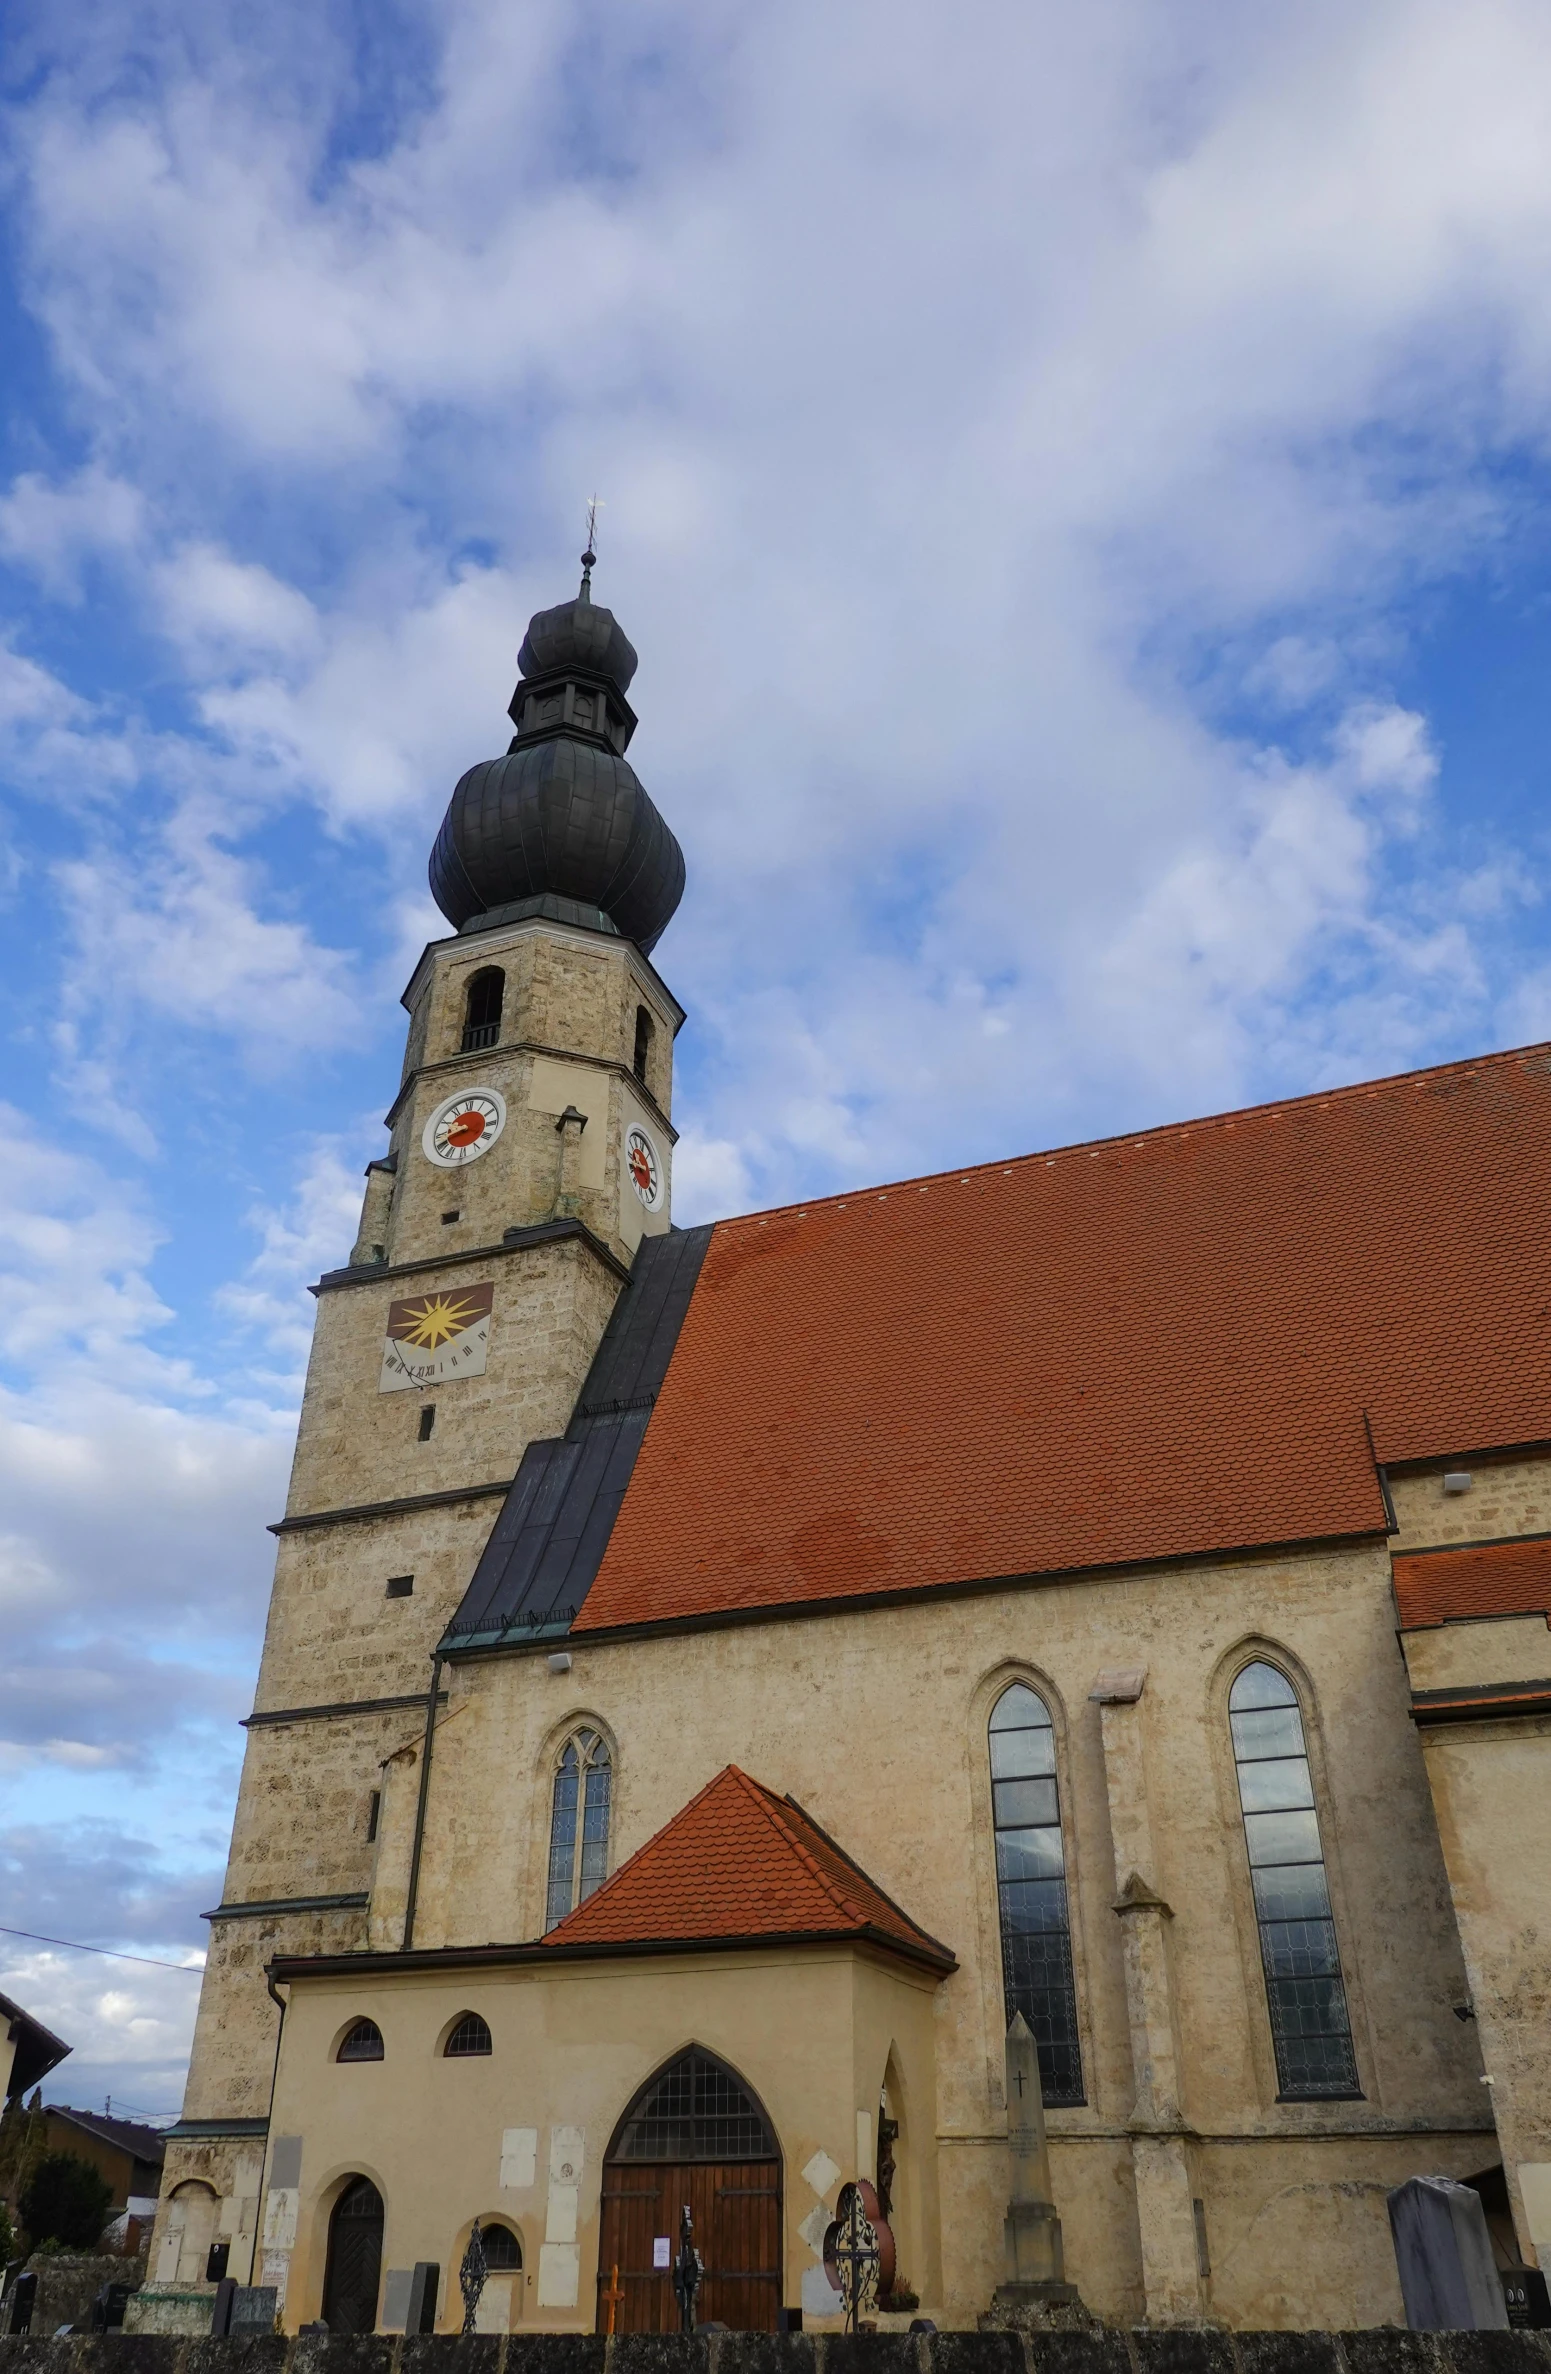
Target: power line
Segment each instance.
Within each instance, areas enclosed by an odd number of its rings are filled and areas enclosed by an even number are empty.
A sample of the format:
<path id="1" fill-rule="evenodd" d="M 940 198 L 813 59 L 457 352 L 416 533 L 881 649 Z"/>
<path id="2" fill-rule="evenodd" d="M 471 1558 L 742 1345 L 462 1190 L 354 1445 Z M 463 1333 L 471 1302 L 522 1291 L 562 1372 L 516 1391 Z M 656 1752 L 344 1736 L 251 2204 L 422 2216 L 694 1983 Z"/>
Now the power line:
<path id="1" fill-rule="evenodd" d="M 203 1975 L 203 1965 L 172 1962 L 156 1958 L 143 1956 L 24 1931 L 0 1923 L 0 1933 L 69 1950 L 87 1952 L 138 1964 L 178 1971 L 191 1975 Z"/>

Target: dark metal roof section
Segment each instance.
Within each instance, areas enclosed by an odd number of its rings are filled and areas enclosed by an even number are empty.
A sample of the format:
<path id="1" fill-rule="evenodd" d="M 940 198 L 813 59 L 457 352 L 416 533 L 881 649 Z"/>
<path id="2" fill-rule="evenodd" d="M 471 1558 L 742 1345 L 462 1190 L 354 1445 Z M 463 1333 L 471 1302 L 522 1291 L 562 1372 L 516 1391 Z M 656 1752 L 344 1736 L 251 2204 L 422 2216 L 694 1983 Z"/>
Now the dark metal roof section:
<path id="1" fill-rule="evenodd" d="M 596 1576 L 682 1326 L 713 1229 L 707 1226 L 642 1239 L 631 1278 L 617 1302 L 565 1436 L 529 1444 L 467 1591 L 439 1646 L 442 1655 L 564 1637 Z"/>
<path id="2" fill-rule="evenodd" d="M 686 878 L 681 848 L 624 757 L 637 719 L 624 695 L 636 669 L 636 654 L 609 610 L 591 604 L 589 567 L 576 600 L 533 616 L 518 655 L 521 677 L 509 707 L 517 733 L 505 755 L 470 768 L 456 786 L 430 859 L 430 885 L 438 905 L 459 931 L 475 931 L 539 914 L 626 936 L 649 954 L 680 902 Z"/>

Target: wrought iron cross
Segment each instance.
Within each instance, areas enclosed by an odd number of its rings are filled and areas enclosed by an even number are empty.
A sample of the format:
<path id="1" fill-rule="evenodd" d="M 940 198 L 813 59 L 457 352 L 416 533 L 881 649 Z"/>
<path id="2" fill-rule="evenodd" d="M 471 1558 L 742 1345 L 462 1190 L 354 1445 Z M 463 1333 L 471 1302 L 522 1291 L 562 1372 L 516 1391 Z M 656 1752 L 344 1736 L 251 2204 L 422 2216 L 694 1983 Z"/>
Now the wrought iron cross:
<path id="1" fill-rule="evenodd" d="M 835 2245 L 835 2259 L 844 2272 L 843 2288 L 848 2332 L 856 2332 L 868 2268 L 876 2269 L 880 2257 L 876 2245 L 869 2247 L 863 2242 L 863 2232 L 869 2228 L 862 2208 L 859 2185 L 849 2187 L 843 2238 Z"/>
<path id="2" fill-rule="evenodd" d="M 690 2208 L 686 2205 L 681 2209 L 680 2232 L 680 2245 L 673 2276 L 673 2287 L 680 2305 L 682 2333 L 693 2334 L 696 2328 L 695 2317 L 697 2296 L 704 2275 L 704 2262 L 693 2241 L 693 2223 Z"/>
<path id="3" fill-rule="evenodd" d="M 478 2304 L 487 2279 L 488 2267 L 480 2225 L 475 2219 L 459 2272 L 459 2282 L 464 2304 L 464 2314 L 461 2332 L 468 2335 L 474 2332 Z"/>

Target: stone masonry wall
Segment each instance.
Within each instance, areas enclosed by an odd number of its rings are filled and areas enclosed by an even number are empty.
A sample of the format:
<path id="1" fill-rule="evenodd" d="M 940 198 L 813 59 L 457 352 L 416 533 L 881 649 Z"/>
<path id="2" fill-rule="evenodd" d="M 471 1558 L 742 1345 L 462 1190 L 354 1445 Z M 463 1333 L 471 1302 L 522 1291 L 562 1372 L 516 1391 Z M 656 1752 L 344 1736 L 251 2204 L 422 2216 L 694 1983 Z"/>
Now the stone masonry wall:
<path id="1" fill-rule="evenodd" d="M 1356 2331 L 1299 2333 L 1118 2329 L 1019 2336 L 1007 2333 L 867 2334 L 856 2337 L 725 2333 L 693 2337 L 545 2335 L 333 2338 L 322 2335 L 187 2341 L 159 2335 L 0 2340 L 0 2374 L 1551 2374 L 1551 2336 L 1527 2331 L 1420 2333 L 1388 2327 Z"/>

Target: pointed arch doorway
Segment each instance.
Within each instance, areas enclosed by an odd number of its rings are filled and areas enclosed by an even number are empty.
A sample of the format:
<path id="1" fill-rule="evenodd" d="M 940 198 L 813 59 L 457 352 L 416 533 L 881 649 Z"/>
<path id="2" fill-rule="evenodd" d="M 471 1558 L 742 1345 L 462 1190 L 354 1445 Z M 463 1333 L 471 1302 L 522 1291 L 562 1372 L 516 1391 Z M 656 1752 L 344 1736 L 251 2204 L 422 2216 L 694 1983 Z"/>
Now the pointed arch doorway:
<path id="1" fill-rule="evenodd" d="M 730 2068 L 700 2047 L 691 2047 L 657 2072 L 638 2093 L 615 2131 L 603 2169 L 598 2329 L 606 2327 L 601 2295 L 616 2265 L 621 2293 L 614 2329 L 621 2332 L 669 2332 L 680 2327 L 670 2268 L 657 2264 L 663 2237 L 676 2256 L 681 2208 L 688 2204 L 706 2271 L 697 2304 L 697 2322 L 720 2322 L 735 2330 L 775 2330 L 782 2296 L 782 2169 L 773 2127 L 754 2094 Z"/>
<path id="2" fill-rule="evenodd" d="M 376 2330 L 384 2220 L 383 2200 L 370 2179 L 360 2175 L 345 2185 L 330 2216 L 328 2253 L 321 2315 L 332 2335 L 368 2335 Z"/>

